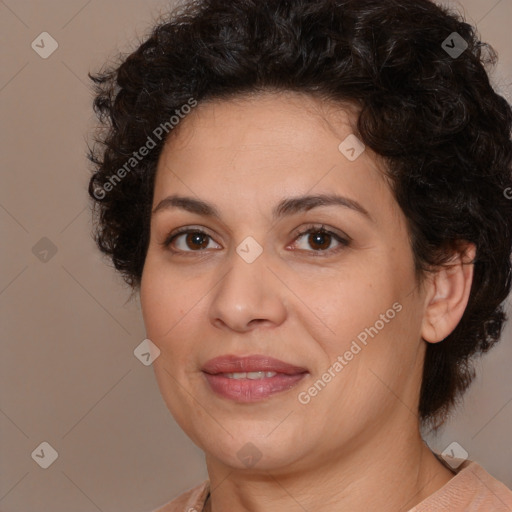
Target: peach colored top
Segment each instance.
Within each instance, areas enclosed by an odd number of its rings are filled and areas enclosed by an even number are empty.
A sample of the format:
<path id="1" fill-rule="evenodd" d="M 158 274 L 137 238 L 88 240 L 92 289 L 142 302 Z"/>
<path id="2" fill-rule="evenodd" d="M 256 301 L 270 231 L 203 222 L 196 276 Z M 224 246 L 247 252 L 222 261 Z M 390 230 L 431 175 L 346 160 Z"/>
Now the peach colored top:
<path id="1" fill-rule="evenodd" d="M 423 501 L 407 512 L 512 512 L 512 491 L 485 471 L 480 465 L 475 462 L 467 460 L 454 471 L 456 475 L 440 489 Z M 209 479 L 199 485 L 185 492 L 167 504 L 150 512 L 202 512 L 204 504 L 209 493 Z"/>

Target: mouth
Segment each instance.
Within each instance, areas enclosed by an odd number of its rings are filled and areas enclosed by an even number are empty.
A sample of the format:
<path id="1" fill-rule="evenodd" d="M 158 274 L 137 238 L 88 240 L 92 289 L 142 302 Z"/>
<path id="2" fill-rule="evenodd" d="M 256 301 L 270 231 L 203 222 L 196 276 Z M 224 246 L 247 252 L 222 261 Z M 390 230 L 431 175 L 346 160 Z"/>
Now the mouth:
<path id="1" fill-rule="evenodd" d="M 280 360 L 261 355 L 242 357 L 228 355 L 215 358 L 207 362 L 202 369 L 203 373 L 211 391 L 224 398 L 238 402 L 253 402 L 266 399 L 276 394 L 289 390 L 294 387 L 309 373 L 307 369 L 286 363 Z"/>
<path id="2" fill-rule="evenodd" d="M 278 374 L 277 372 L 267 371 L 258 371 L 254 372 L 245 372 L 223 373 L 217 374 L 225 377 L 238 380 L 243 379 L 260 380 L 264 378 L 268 378 L 273 377 Z"/>

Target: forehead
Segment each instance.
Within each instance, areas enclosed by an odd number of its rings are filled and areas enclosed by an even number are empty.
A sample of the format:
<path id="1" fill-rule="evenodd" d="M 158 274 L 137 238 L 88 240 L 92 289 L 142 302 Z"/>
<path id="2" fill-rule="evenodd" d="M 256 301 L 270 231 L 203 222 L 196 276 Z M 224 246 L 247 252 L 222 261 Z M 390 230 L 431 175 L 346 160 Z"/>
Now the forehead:
<path id="1" fill-rule="evenodd" d="M 172 145 L 174 150 L 187 151 L 191 152 L 197 144 L 228 150 L 239 149 L 257 149 L 258 144 L 264 144 L 260 149 L 275 149 L 284 151 L 288 148 L 292 150 L 317 151 L 321 149 L 318 145 L 318 127 L 322 126 L 324 131 L 330 131 L 335 138 L 342 138 L 348 134 L 354 132 L 357 121 L 358 110 L 353 104 L 328 101 L 303 93 L 288 91 L 249 93 L 228 99 L 215 99 L 202 102 L 171 132 L 168 138 L 168 145 Z"/>
<path id="2" fill-rule="evenodd" d="M 370 205 L 378 200 L 388 210 L 397 207 L 384 175 L 383 164 L 368 147 L 353 161 L 349 160 L 338 146 L 350 136 L 354 137 L 358 109 L 352 105 L 323 101 L 303 93 L 283 92 L 279 93 L 267 93 L 224 100 L 215 100 L 201 103 L 181 121 L 168 138 L 159 160 L 155 185 L 154 205 L 169 194 L 178 192 L 196 195 L 213 203 L 235 197 L 246 205 L 254 204 L 254 197 L 266 198 L 261 200 L 260 205 L 266 202 L 276 204 L 281 197 L 309 193 L 340 193 Z"/>

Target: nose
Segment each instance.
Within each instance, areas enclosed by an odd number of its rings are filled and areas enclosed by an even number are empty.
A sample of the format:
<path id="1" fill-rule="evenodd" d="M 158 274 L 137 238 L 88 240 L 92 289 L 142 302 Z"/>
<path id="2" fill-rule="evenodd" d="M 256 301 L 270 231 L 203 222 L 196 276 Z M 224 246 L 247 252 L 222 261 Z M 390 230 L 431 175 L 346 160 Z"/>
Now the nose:
<path id="1" fill-rule="evenodd" d="M 268 260 L 264 252 L 254 261 L 250 263 L 243 258 L 234 250 L 229 262 L 229 269 L 212 292 L 212 297 L 209 312 L 211 322 L 216 328 L 228 329 L 239 332 L 245 332 L 261 326 L 275 327 L 281 324 L 286 317 L 285 288 L 268 265 Z"/>

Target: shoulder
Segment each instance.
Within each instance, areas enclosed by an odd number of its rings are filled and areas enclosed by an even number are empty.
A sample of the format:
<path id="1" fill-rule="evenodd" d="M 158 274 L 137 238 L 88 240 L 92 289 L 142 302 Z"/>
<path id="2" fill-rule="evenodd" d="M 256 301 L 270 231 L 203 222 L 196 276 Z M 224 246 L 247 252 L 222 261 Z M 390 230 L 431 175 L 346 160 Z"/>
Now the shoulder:
<path id="1" fill-rule="evenodd" d="M 204 482 L 193 488 L 186 491 L 171 501 L 157 509 L 152 510 L 151 512 L 201 512 L 203 508 L 204 503 L 209 492 L 209 480 L 205 480 Z"/>
<path id="2" fill-rule="evenodd" d="M 408 512 L 425 512 L 435 510 L 441 512 L 486 512 L 491 510 L 495 512 L 512 512 L 512 491 L 507 487 L 484 470 L 477 462 L 467 460 L 461 465 L 456 475 L 446 484 L 432 495 Z"/>

